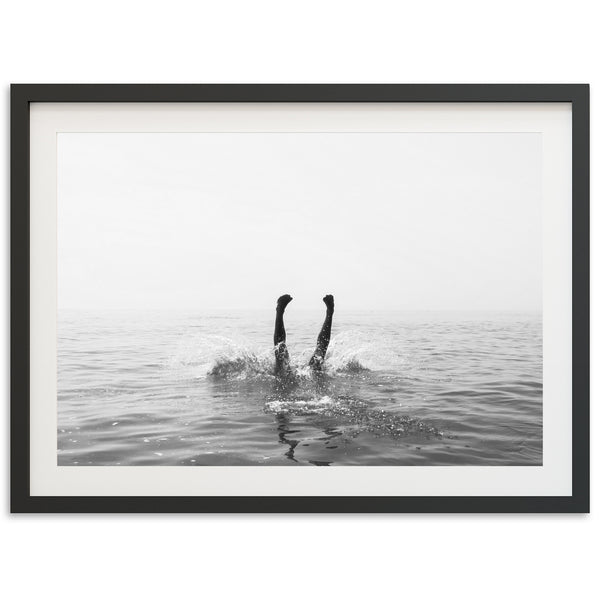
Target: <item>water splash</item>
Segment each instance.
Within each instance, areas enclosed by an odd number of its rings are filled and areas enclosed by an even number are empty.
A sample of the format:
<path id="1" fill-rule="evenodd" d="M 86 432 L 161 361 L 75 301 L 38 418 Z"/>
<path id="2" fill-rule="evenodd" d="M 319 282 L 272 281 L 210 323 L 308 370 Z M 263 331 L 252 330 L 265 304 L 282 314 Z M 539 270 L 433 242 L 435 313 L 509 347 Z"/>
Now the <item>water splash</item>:
<path id="1" fill-rule="evenodd" d="M 408 415 L 397 415 L 384 410 L 374 410 L 366 403 L 351 397 L 342 395 L 334 398 L 328 395 L 323 395 L 310 398 L 276 399 L 268 401 L 265 405 L 265 413 L 284 414 L 291 416 L 306 416 L 335 418 L 345 422 L 376 434 L 400 437 L 411 435 L 442 438 L 444 433 L 434 426 Z"/>
<path id="2" fill-rule="evenodd" d="M 353 330 L 348 330 L 337 335 L 332 338 L 327 354 L 326 362 L 330 371 L 341 373 L 355 373 L 363 371 L 394 370 L 400 370 L 404 366 L 406 361 L 402 353 L 398 340 L 392 340 L 385 333 L 378 331 L 371 334 Z"/>
<path id="3" fill-rule="evenodd" d="M 187 340 L 171 363 L 182 370 L 184 376 L 227 383 L 246 382 L 259 387 L 266 400 L 264 407 L 266 413 L 296 417 L 322 418 L 342 420 L 352 427 L 382 435 L 401 436 L 413 435 L 440 436 L 444 435 L 437 428 L 411 416 L 374 408 L 368 403 L 344 392 L 344 388 L 356 381 L 372 385 L 377 378 L 377 367 L 385 369 L 402 364 L 404 360 L 387 339 L 384 345 L 380 337 L 373 339 L 354 331 L 347 331 L 334 337 L 331 341 L 322 372 L 315 373 L 308 364 L 311 351 L 310 347 L 295 352 L 296 360 L 291 359 L 291 374 L 283 380 L 275 376 L 273 348 L 255 348 L 242 338 L 235 339 L 214 335 L 199 336 Z"/>
<path id="4" fill-rule="evenodd" d="M 215 335 L 188 336 L 180 341 L 179 346 L 168 362 L 169 371 L 176 372 L 183 379 L 204 379 L 211 377 L 222 379 L 258 379 L 273 376 L 273 358 L 271 352 L 263 351 L 257 351 L 247 340 L 240 338 L 235 340 L 227 337 Z"/>
<path id="5" fill-rule="evenodd" d="M 212 378 L 223 380 L 258 380 L 275 378 L 273 348 L 256 348 L 243 338 L 234 339 L 216 335 L 203 335 L 186 338 L 169 361 L 170 370 L 179 371 L 182 378 L 193 378 L 197 379 Z M 372 370 L 377 366 L 383 357 L 380 349 L 358 334 L 347 332 L 334 337 L 331 342 L 324 365 L 324 372 L 330 375 L 344 375 L 363 374 Z M 311 379 L 315 374 L 308 364 L 313 349 L 305 348 L 298 353 L 295 360 L 293 356 L 290 364 L 293 379 Z"/>

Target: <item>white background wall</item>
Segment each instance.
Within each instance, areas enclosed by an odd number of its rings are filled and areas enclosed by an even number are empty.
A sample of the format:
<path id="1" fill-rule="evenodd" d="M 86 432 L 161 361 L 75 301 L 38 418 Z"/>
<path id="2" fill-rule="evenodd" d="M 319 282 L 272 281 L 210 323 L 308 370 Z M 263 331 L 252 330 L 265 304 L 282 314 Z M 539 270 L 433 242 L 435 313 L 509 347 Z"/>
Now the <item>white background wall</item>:
<path id="1" fill-rule="evenodd" d="M 292 3 L 277 1 L 106 1 L 98 2 L 15 0 L 3 6 L 0 50 L 3 156 L 0 167 L 8 199 L 9 82 L 588 82 L 592 84 L 592 152 L 597 130 L 594 115 L 598 114 L 597 9 L 591 1 L 552 2 L 527 0 L 488 2 L 462 0 L 409 2 L 308 0 Z M 593 597 L 599 587 L 593 550 L 598 547 L 600 516 L 592 485 L 592 516 L 412 516 L 9 516 L 7 490 L 0 519 L 0 586 L 7 598 L 152 598 L 197 597 L 326 598 L 330 597 L 511 598 Z M 8 482 L 8 441 L 1 445 L 3 481 Z M 5 341 L 2 374 L 8 398 L 8 345 Z M 4 281 L 8 281 L 8 241 L 2 245 Z M 8 305 L 5 293 L 2 328 L 8 337 Z M 598 232 L 598 211 L 592 211 L 592 235 Z M 598 431 L 597 410 L 592 410 L 592 435 Z M 592 465 L 598 464 L 598 444 L 592 444 Z M 592 359 L 600 330 L 595 320 Z M 597 264 L 598 244 L 593 244 L 592 263 Z M 8 222 L 7 202 L 1 216 Z M 592 403 L 597 382 L 592 377 Z"/>

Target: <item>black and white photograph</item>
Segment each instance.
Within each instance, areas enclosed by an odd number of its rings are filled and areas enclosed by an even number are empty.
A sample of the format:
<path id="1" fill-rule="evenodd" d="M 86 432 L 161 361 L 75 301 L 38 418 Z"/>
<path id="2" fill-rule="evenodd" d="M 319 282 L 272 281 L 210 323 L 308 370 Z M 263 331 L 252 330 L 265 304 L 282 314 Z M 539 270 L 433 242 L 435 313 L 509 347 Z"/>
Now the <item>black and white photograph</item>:
<path id="1" fill-rule="evenodd" d="M 57 462 L 58 466 L 543 466 L 542 205 L 542 136 L 538 133 L 264 132 L 98 133 L 64 132 L 57 134 L 57 340 L 58 366 Z"/>
<path id="2" fill-rule="evenodd" d="M 600 319 L 593 319 L 598 290 L 600 210 L 593 210 L 590 184 L 600 167 L 589 155 L 600 135 L 598 10 L 589 0 L 553 4 L 539 0 L 396 2 L 238 0 L 153 2 L 4 2 L 2 46 L 4 163 L 4 320 L 4 510 L 0 518 L 4 597 L 19 599 L 158 600 L 177 598 L 288 600 L 403 598 L 422 600 L 592 599 L 596 593 L 600 503 L 590 478 L 590 461 L 600 462 L 600 410 L 589 410 L 598 390 Z"/>

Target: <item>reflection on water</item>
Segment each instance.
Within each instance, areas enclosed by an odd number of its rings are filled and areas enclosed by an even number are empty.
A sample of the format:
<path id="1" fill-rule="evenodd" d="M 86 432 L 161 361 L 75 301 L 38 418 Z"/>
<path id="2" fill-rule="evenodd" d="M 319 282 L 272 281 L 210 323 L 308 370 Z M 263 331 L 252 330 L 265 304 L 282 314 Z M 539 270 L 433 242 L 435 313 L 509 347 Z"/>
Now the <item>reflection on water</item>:
<path id="1" fill-rule="evenodd" d="M 282 382 L 273 376 L 272 312 L 220 314 L 150 312 L 60 313 L 59 324 L 58 464 L 63 465 L 446 465 L 542 465 L 542 331 L 540 315 L 508 313 L 342 313 L 337 312 L 324 374 L 316 374 L 306 367 L 318 332 L 320 313 L 291 313 L 287 323 L 289 348 L 294 369 L 292 378 Z"/>
<path id="2" fill-rule="evenodd" d="M 293 429 L 293 423 L 291 419 L 296 403 L 305 406 L 304 401 L 295 399 L 294 393 L 299 386 L 297 381 L 289 382 L 276 381 L 273 385 L 275 399 L 270 403 L 278 403 L 280 408 L 285 403 L 292 410 L 284 411 L 277 408 L 274 412 L 277 423 L 278 434 L 280 443 L 290 447 L 284 454 L 287 458 L 295 463 L 299 462 L 294 455 L 296 447 L 303 441 L 301 436 L 297 439 L 293 439 L 294 434 L 302 434 L 301 429 Z M 332 426 L 323 425 L 323 436 L 318 438 L 318 442 L 324 442 L 325 447 L 330 450 L 337 449 L 337 445 L 330 445 L 330 441 L 343 434 Z M 312 374 L 316 393 L 322 397 L 326 395 L 328 377 L 321 372 Z M 318 466 L 328 466 L 333 462 L 322 460 L 308 460 L 308 463 Z M 310 446 L 309 442 L 304 442 L 302 446 Z"/>

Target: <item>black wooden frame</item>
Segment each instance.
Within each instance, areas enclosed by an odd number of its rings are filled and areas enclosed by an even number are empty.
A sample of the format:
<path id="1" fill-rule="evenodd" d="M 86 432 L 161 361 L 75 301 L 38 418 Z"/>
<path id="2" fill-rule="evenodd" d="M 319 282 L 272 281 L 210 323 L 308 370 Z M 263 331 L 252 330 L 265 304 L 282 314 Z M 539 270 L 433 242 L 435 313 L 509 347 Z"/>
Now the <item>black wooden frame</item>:
<path id="1" fill-rule="evenodd" d="M 466 85 L 344 84 L 241 85 L 163 84 L 16 84 L 11 87 L 11 512 L 403 512 L 589 512 L 589 86 L 585 84 L 470 84 Z M 572 495 L 555 497 L 474 496 L 420 497 L 379 497 L 359 496 L 345 497 L 178 497 L 174 496 L 48 497 L 30 496 L 30 411 L 29 398 L 30 370 L 30 247 L 29 148 L 30 140 L 29 107 L 32 102 L 339 102 L 473 102 L 562 102 L 572 104 L 572 465 Z"/>

